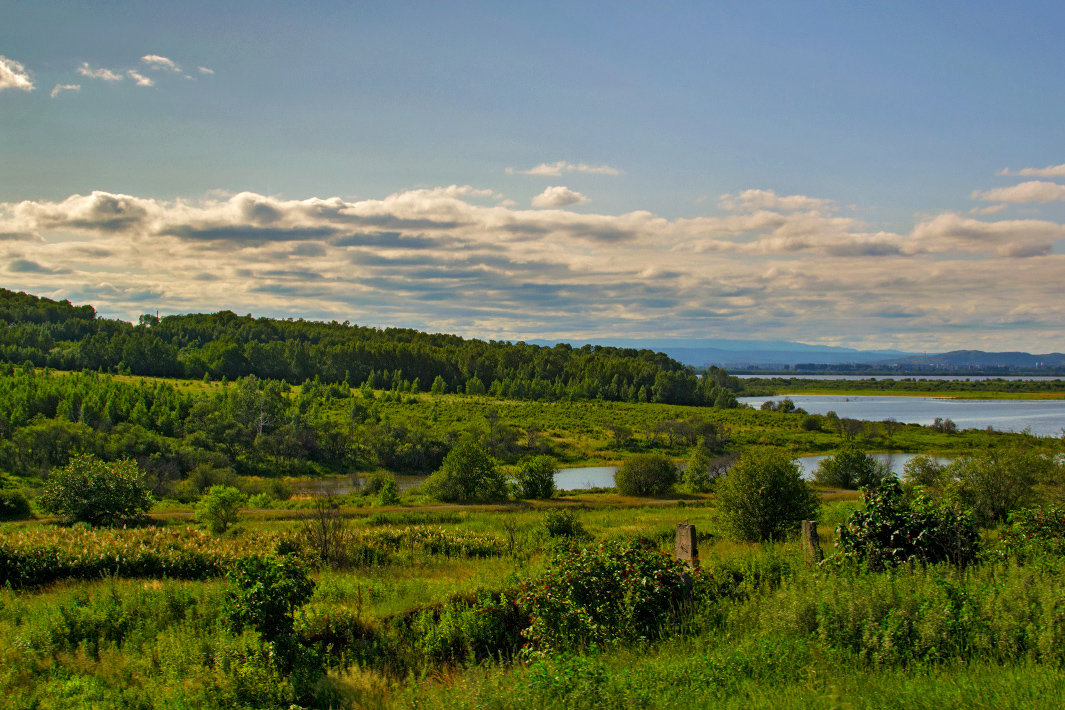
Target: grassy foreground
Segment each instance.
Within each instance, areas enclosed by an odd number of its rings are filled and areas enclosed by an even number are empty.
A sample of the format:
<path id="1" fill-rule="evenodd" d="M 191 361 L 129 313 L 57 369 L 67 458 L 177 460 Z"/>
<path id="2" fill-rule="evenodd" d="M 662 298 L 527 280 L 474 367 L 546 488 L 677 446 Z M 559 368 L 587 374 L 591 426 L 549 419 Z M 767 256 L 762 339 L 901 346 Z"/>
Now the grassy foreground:
<path id="1" fill-rule="evenodd" d="M 546 505 L 438 510 L 407 508 L 370 512 L 351 509 L 348 564 L 315 572 L 315 594 L 296 616 L 297 633 L 320 649 L 327 671 L 304 706 L 454 708 L 817 707 L 1059 707 L 1065 704 L 1065 560 L 1052 554 L 1015 558 L 996 554 L 963 571 L 945 565 L 880 572 L 810 567 L 796 542 L 763 545 L 735 542 L 723 535 L 716 509 L 705 500 L 676 505 L 587 493 L 578 507 L 561 500 Z M 156 531 L 64 530 L 43 522 L 3 527 L 5 544 L 46 547 L 61 538 L 78 542 L 62 554 L 99 562 L 80 577 L 0 591 L 0 690 L 9 708 L 289 708 L 297 700 L 291 679 L 272 666 L 255 631 L 233 631 L 222 612 L 228 583 L 207 567 L 189 578 L 123 568 L 149 535 L 181 551 L 184 539 L 200 555 L 228 558 L 268 548 L 302 522 L 252 519 L 214 539 L 175 523 Z M 671 552 L 675 524 L 688 521 L 699 527 L 702 562 L 716 590 L 644 640 L 575 652 L 483 654 L 463 645 L 478 626 L 477 607 L 445 600 L 511 587 L 538 575 L 563 540 L 548 535 L 544 511 L 561 506 L 572 510 L 591 541 L 641 538 Z M 860 505 L 854 494 L 834 494 L 824 509 L 819 532 L 831 555 L 835 526 Z"/>

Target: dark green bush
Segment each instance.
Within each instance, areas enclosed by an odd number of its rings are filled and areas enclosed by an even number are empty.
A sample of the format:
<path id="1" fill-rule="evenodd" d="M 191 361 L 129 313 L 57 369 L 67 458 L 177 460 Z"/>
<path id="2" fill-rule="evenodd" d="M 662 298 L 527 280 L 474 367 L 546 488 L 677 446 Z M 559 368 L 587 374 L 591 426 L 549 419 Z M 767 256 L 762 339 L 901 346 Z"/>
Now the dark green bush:
<path id="1" fill-rule="evenodd" d="M 518 497 L 525 499 L 546 499 L 551 498 L 555 491 L 555 483 L 554 478 L 557 467 L 553 458 L 546 455 L 541 455 L 526 459 L 520 462 L 514 476 L 517 487 Z"/>
<path id="2" fill-rule="evenodd" d="M 835 562 L 863 565 L 876 570 L 912 561 L 924 564 L 948 562 L 961 566 L 974 562 L 979 552 L 980 539 L 972 513 L 936 503 L 920 492 L 906 497 L 898 480 L 893 477 L 885 480 L 878 488 L 864 492 L 866 507 L 853 513 L 838 529 L 837 554 L 832 558 Z"/>
<path id="3" fill-rule="evenodd" d="M 17 520 L 32 517 L 32 511 L 28 500 L 23 492 L 16 488 L 0 488 L 0 520 Z"/>
<path id="4" fill-rule="evenodd" d="M 518 603 L 529 612 L 530 626 L 523 633 L 534 651 L 567 650 L 654 638 L 664 624 L 675 618 L 693 596 L 696 584 L 687 566 L 651 546 L 636 541 L 608 541 L 583 548 L 571 548 L 557 555 L 539 579 L 522 585 Z"/>
<path id="5" fill-rule="evenodd" d="M 507 495 L 507 488 L 505 479 L 492 458 L 482 445 L 475 441 L 469 440 L 459 444 L 447 454 L 438 470 L 429 477 L 424 484 L 424 488 L 431 496 L 446 502 L 482 502 L 505 499 Z"/>
<path id="6" fill-rule="evenodd" d="M 726 525 L 736 538 L 753 541 L 780 540 L 794 533 L 803 519 L 816 519 L 820 505 L 818 497 L 801 478 L 798 466 L 785 452 L 764 448 L 749 451 L 742 455 L 717 485 L 716 500 Z"/>
<path id="7" fill-rule="evenodd" d="M 544 516 L 544 527 L 549 537 L 583 538 L 588 535 L 574 510 L 567 508 L 554 508 L 547 511 Z"/>
<path id="8" fill-rule="evenodd" d="M 678 481 L 678 471 L 676 465 L 667 457 L 661 454 L 638 454 L 627 459 L 615 474 L 615 486 L 620 494 L 632 496 L 658 496 L 669 492 Z"/>
<path id="9" fill-rule="evenodd" d="M 74 456 L 65 467 L 52 470 L 39 503 L 44 510 L 58 514 L 72 522 L 84 522 L 94 525 L 109 525 L 137 518 L 150 508 L 152 501 L 145 474 L 132 460 L 105 462 L 90 454 Z"/>
<path id="10" fill-rule="evenodd" d="M 1024 560 L 1041 555 L 1065 556 L 1065 509 L 1057 506 L 1017 510 L 1009 514 L 1007 524 L 996 544 L 995 550 L 1001 557 L 1012 557 Z"/>
<path id="11" fill-rule="evenodd" d="M 887 468 L 883 466 L 872 456 L 867 454 L 851 443 L 843 447 L 837 454 L 821 460 L 814 474 L 814 482 L 821 486 L 853 490 L 861 488 L 871 488 L 879 484 L 888 474 Z"/>

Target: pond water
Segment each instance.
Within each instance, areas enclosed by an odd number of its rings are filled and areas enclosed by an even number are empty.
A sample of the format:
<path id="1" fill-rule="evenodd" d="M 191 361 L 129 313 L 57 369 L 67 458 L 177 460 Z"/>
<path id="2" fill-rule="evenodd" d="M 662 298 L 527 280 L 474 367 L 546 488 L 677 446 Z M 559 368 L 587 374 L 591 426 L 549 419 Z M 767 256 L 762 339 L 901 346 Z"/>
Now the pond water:
<path id="1" fill-rule="evenodd" d="M 799 407 L 813 414 L 824 414 L 834 410 L 839 417 L 875 421 L 893 418 L 900 422 L 930 425 L 936 418 L 951 419 L 960 429 L 992 427 L 996 430 L 1019 432 L 1029 429 L 1036 436 L 1061 436 L 1065 425 L 1065 400 L 985 400 L 931 397 L 879 396 L 791 395 L 790 399 Z M 740 402 L 758 408 L 767 400 L 780 401 L 786 396 L 740 398 Z"/>

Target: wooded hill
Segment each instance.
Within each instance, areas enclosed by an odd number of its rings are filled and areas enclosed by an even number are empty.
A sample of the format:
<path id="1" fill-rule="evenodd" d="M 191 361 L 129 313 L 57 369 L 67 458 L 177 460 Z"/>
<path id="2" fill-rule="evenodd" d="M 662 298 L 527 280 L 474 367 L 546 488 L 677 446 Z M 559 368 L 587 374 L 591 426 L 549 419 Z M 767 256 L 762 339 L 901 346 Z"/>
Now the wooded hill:
<path id="1" fill-rule="evenodd" d="M 500 341 L 486 341 L 398 328 L 377 329 L 344 323 L 239 316 L 231 312 L 141 317 L 138 324 L 98 317 L 93 307 L 0 289 L 0 361 L 66 370 L 88 370 L 150 376 L 228 380 L 250 375 L 297 384 L 316 377 L 323 382 L 399 390 L 485 393 L 519 399 L 592 399 L 735 407 L 733 394 L 740 384 L 717 368 L 711 368 L 709 377 L 697 378 L 694 371 L 665 355 L 652 351 L 587 345 L 577 349 L 565 343 L 550 347 Z"/>

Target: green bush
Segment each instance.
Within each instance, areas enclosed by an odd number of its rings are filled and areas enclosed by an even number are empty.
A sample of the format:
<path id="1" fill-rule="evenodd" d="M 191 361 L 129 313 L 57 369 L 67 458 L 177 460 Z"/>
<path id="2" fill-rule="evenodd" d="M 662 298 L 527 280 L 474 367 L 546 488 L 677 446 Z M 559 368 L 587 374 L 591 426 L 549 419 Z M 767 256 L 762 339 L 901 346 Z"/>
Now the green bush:
<path id="1" fill-rule="evenodd" d="M 32 517 L 32 512 L 29 501 L 21 490 L 16 488 L 0 488 L 0 520 L 15 520 L 28 518 Z"/>
<path id="2" fill-rule="evenodd" d="M 979 524 L 986 526 L 1005 521 L 1010 512 L 1032 505 L 1037 499 L 1035 484 L 1044 481 L 1052 481 L 1059 476 L 1060 464 L 1051 456 L 1035 452 L 1010 449 L 993 449 L 954 460 L 944 471 L 948 494 L 959 506 L 972 509 Z"/>
<path id="3" fill-rule="evenodd" d="M 716 496 L 717 503 L 725 523 L 735 537 L 743 540 L 758 541 L 782 539 L 795 532 L 803 519 L 816 519 L 820 505 L 818 497 L 801 478 L 798 466 L 786 453 L 771 449 L 763 448 L 751 450 L 742 455 L 718 484 Z"/>
<path id="4" fill-rule="evenodd" d="M 662 495 L 672 490 L 678 479 L 677 467 L 669 458 L 661 454 L 638 454 L 627 459 L 615 474 L 615 485 L 619 493 L 630 496 L 653 496 Z"/>
<path id="5" fill-rule="evenodd" d="M 856 446 L 848 443 L 837 454 L 821 460 L 814 474 L 814 482 L 821 486 L 852 490 L 862 488 L 872 488 L 879 484 L 888 474 L 887 468 L 879 463 L 874 457 L 862 451 Z"/>
<path id="6" fill-rule="evenodd" d="M 856 511 L 838 528 L 837 552 L 833 559 L 838 563 L 862 564 L 871 569 L 877 570 L 911 561 L 927 564 L 942 562 L 964 565 L 974 562 L 979 552 L 980 538 L 971 512 L 954 509 L 934 502 L 919 491 L 908 498 L 896 478 L 886 479 L 879 487 L 864 492 L 866 509 Z"/>
<path id="7" fill-rule="evenodd" d="M 553 458 L 546 455 L 541 455 L 526 459 L 519 463 L 517 471 L 514 475 L 519 497 L 525 499 L 548 499 L 552 497 L 555 491 L 555 482 L 554 478 L 557 468 Z"/>
<path id="8" fill-rule="evenodd" d="M 1057 506 L 1017 510 L 1009 514 L 1007 524 L 996 544 L 996 551 L 1003 557 L 1012 557 L 1023 560 L 1044 554 L 1059 557 L 1065 555 L 1065 509 Z"/>
<path id="9" fill-rule="evenodd" d="M 482 502 L 505 499 L 507 495 L 506 480 L 485 448 L 476 441 L 468 440 L 459 444 L 449 452 L 442 462 L 441 467 L 428 478 L 424 484 L 424 488 L 431 496 L 446 502 Z"/>
<path id="10" fill-rule="evenodd" d="M 398 504 L 400 500 L 398 485 L 394 476 L 389 476 L 385 481 L 378 492 L 377 497 L 377 504 L 383 506 L 389 506 Z"/>
<path id="11" fill-rule="evenodd" d="M 245 504 L 247 498 L 240 490 L 233 486 L 215 485 L 210 488 L 196 506 L 194 517 L 196 521 L 207 526 L 212 533 L 221 534 L 237 521 L 241 507 Z"/>
<path id="12" fill-rule="evenodd" d="M 567 508 L 554 508 L 547 511 L 544 516 L 544 527 L 549 537 L 583 538 L 588 535 L 574 510 Z"/>
<path id="13" fill-rule="evenodd" d="M 152 500 L 145 473 L 131 460 L 105 462 L 90 454 L 74 456 L 65 467 L 52 470 L 40 500 L 41 507 L 45 510 L 62 516 L 71 522 L 84 522 L 98 527 L 136 519 L 150 508 Z"/>
<path id="14" fill-rule="evenodd" d="M 927 487 L 940 486 L 943 482 L 943 475 L 946 467 L 940 464 L 934 456 L 925 454 L 912 457 L 904 466 L 904 476 L 906 483 Z"/>
<path id="15" fill-rule="evenodd" d="M 523 633 L 534 651 L 542 652 L 577 649 L 654 638 L 665 623 L 675 618 L 693 596 L 696 584 L 687 566 L 649 545 L 632 541 L 609 541 L 582 548 L 572 548 L 557 555 L 542 576 L 533 582 L 522 585 L 518 603 L 529 612 L 530 625 Z"/>

